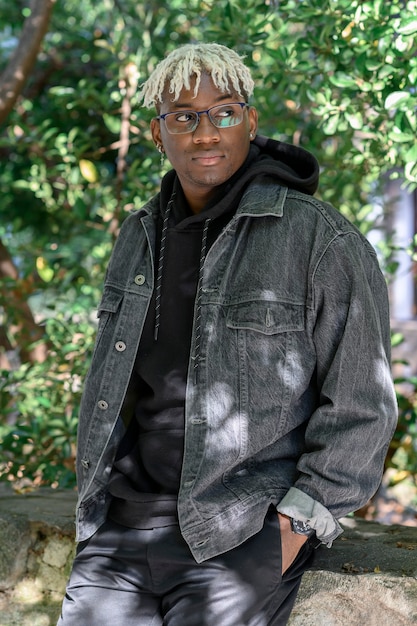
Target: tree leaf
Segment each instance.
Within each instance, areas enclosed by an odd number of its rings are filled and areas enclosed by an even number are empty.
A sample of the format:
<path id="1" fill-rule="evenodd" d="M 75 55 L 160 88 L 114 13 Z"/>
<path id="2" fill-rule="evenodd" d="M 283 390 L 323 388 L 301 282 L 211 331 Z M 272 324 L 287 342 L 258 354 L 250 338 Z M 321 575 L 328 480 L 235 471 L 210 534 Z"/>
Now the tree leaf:
<path id="1" fill-rule="evenodd" d="M 323 131 L 324 131 L 326 135 L 334 135 L 337 131 L 340 119 L 340 115 L 338 113 L 329 117 L 323 124 Z"/>
<path id="2" fill-rule="evenodd" d="M 330 82 L 337 87 L 346 88 L 357 88 L 357 83 L 354 77 L 344 72 L 338 71 L 334 75 L 329 77 Z"/>
<path id="3" fill-rule="evenodd" d="M 97 182 L 99 178 L 97 170 L 93 162 L 85 159 L 80 159 L 79 164 L 80 170 L 82 175 L 88 182 L 93 183 Z"/>
<path id="4" fill-rule="evenodd" d="M 105 113 L 103 115 L 103 120 L 109 131 L 115 134 L 119 134 L 120 132 L 121 126 L 121 122 L 120 117 L 119 117 Z"/>
<path id="5" fill-rule="evenodd" d="M 363 125 L 363 118 L 361 112 L 351 113 L 346 112 L 345 117 L 349 124 L 353 129 L 358 130 L 362 129 Z"/>
<path id="6" fill-rule="evenodd" d="M 408 142 L 413 141 L 414 137 L 414 135 L 410 133 L 405 133 L 398 131 L 392 130 L 389 134 L 389 138 L 393 141 L 397 143 L 404 143 Z"/>
<path id="7" fill-rule="evenodd" d="M 398 33 L 402 35 L 411 35 L 415 33 L 417 33 L 417 17 L 409 17 L 402 21 L 401 21 L 400 25 L 398 25 L 396 29 L 396 33 Z"/>
<path id="8" fill-rule="evenodd" d="M 384 106 L 386 110 L 397 108 L 403 104 L 406 104 L 409 99 L 411 94 L 406 91 L 395 91 L 390 94 L 385 100 Z"/>

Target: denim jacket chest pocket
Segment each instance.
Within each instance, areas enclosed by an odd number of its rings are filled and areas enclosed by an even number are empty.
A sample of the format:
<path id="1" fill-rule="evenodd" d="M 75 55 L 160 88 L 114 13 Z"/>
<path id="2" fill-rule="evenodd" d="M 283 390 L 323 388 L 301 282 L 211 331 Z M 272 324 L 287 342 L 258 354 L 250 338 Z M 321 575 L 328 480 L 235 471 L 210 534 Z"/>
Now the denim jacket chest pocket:
<path id="1" fill-rule="evenodd" d="M 251 329 L 266 335 L 271 335 L 284 332 L 304 330 L 304 316 L 305 306 L 286 302 L 268 301 L 249 301 L 229 306 L 228 310 L 226 323 L 229 328 L 244 329 Z"/>
<path id="2" fill-rule="evenodd" d="M 283 434 L 292 425 L 287 425 L 282 422 L 284 413 L 288 418 L 288 412 L 285 411 L 294 400 L 294 394 L 301 393 L 306 381 L 307 342 L 305 330 L 306 305 L 280 301 L 258 301 L 242 302 L 228 307 L 226 318 L 226 327 L 235 333 L 234 343 L 237 349 L 238 356 L 237 360 L 239 375 L 240 405 L 254 428 L 259 433 L 254 437 L 261 437 L 260 446 L 264 445 Z"/>
<path id="3" fill-rule="evenodd" d="M 122 323 L 123 328 L 129 327 L 125 322 L 127 309 L 133 309 L 134 315 L 131 320 L 141 322 L 142 318 L 139 314 L 146 310 L 148 301 L 151 295 L 151 287 L 144 274 L 139 273 L 130 278 L 127 285 L 106 284 L 103 291 L 101 300 L 98 306 L 97 316 L 99 319 L 99 324 L 96 343 L 98 343 L 110 320 L 113 318 L 115 322 Z M 122 310 L 122 306 L 126 308 L 125 314 L 123 320 L 119 320 L 115 314 Z M 129 328 L 128 332 L 131 332 Z"/>

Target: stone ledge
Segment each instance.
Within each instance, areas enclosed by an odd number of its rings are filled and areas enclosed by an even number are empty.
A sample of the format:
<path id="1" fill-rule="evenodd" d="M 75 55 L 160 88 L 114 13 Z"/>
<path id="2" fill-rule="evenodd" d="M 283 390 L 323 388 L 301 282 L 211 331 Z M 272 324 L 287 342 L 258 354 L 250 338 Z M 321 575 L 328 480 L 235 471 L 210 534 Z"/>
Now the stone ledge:
<path id="1" fill-rule="evenodd" d="M 304 575 L 297 601 L 288 626 L 410 626 L 417 623 L 417 528 L 399 525 L 387 526 L 354 518 L 347 518 L 341 521 L 345 531 L 330 550 L 324 547 L 317 549 L 314 567 Z M 0 484 L 0 626 L 55 626 L 74 551 L 74 513 L 76 494 L 71 491 L 56 491 L 45 489 L 18 496 Z"/>
<path id="2" fill-rule="evenodd" d="M 289 622 L 289 626 L 399 626 L 409 626 L 417 624 L 417 528 L 399 525 L 388 526 L 355 518 L 346 518 L 341 522 L 345 532 L 333 545 L 331 549 L 322 547 L 317 552 L 313 567 L 304 575 L 295 607 Z"/>
<path id="3" fill-rule="evenodd" d="M 402 578 L 385 574 L 370 574 L 348 575 L 326 570 L 327 571 L 309 571 L 304 574 L 297 601 L 287 626 L 411 626 L 417 624 L 417 579 Z"/>

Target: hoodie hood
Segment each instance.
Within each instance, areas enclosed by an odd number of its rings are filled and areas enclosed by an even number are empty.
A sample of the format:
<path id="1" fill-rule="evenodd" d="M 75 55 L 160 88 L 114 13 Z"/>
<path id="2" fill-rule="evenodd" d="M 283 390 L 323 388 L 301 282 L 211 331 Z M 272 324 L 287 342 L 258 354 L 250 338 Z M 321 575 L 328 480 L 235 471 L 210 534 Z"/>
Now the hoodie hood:
<path id="1" fill-rule="evenodd" d="M 258 135 L 251 143 L 248 155 L 244 163 L 235 174 L 216 190 L 215 194 L 199 214 L 188 216 L 184 215 L 183 225 L 188 226 L 189 222 L 195 222 L 204 221 L 209 216 L 213 219 L 225 213 L 234 211 L 246 187 L 252 180 L 261 176 L 273 177 L 279 184 L 312 196 L 317 189 L 319 178 L 319 164 L 315 157 L 305 149 L 260 135 Z M 179 181 L 174 170 L 170 170 L 164 177 L 161 184 L 160 207 L 162 218 L 173 194 L 185 204 Z"/>
<path id="2" fill-rule="evenodd" d="M 256 178 L 264 176 L 275 179 L 279 185 L 284 186 L 312 196 L 317 189 L 319 178 L 319 165 L 315 157 L 305 149 L 258 135 L 251 143 L 247 158 L 242 166 L 231 178 L 218 188 L 217 192 L 200 213 L 200 217 L 192 216 L 196 220 L 205 219 L 209 216 L 213 219 L 225 213 L 235 210 L 247 186 Z"/>
<path id="3" fill-rule="evenodd" d="M 290 188 L 300 191 L 309 195 L 313 195 L 317 189 L 319 180 L 319 165 L 317 159 L 309 152 L 305 149 L 260 135 L 257 135 L 251 144 L 258 148 L 260 152 L 260 157 L 255 166 L 256 168 L 261 167 L 261 172 L 256 172 L 275 176 L 279 182 Z"/>

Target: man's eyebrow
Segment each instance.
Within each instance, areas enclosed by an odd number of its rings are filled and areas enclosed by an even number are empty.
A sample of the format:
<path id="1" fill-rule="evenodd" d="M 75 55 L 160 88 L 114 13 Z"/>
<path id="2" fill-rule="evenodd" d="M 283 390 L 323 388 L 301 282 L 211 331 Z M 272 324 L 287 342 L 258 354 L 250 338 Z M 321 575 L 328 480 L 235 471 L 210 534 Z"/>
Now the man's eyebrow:
<path id="1" fill-rule="evenodd" d="M 184 101 L 177 101 L 173 103 L 172 103 L 175 108 L 185 108 L 190 110 L 194 110 L 195 107 L 193 103 L 188 101 L 182 102 Z M 225 94 L 220 94 L 215 100 L 216 103 L 219 103 L 225 100 L 229 100 L 233 99 L 233 94 L 229 93 L 223 93 Z"/>

